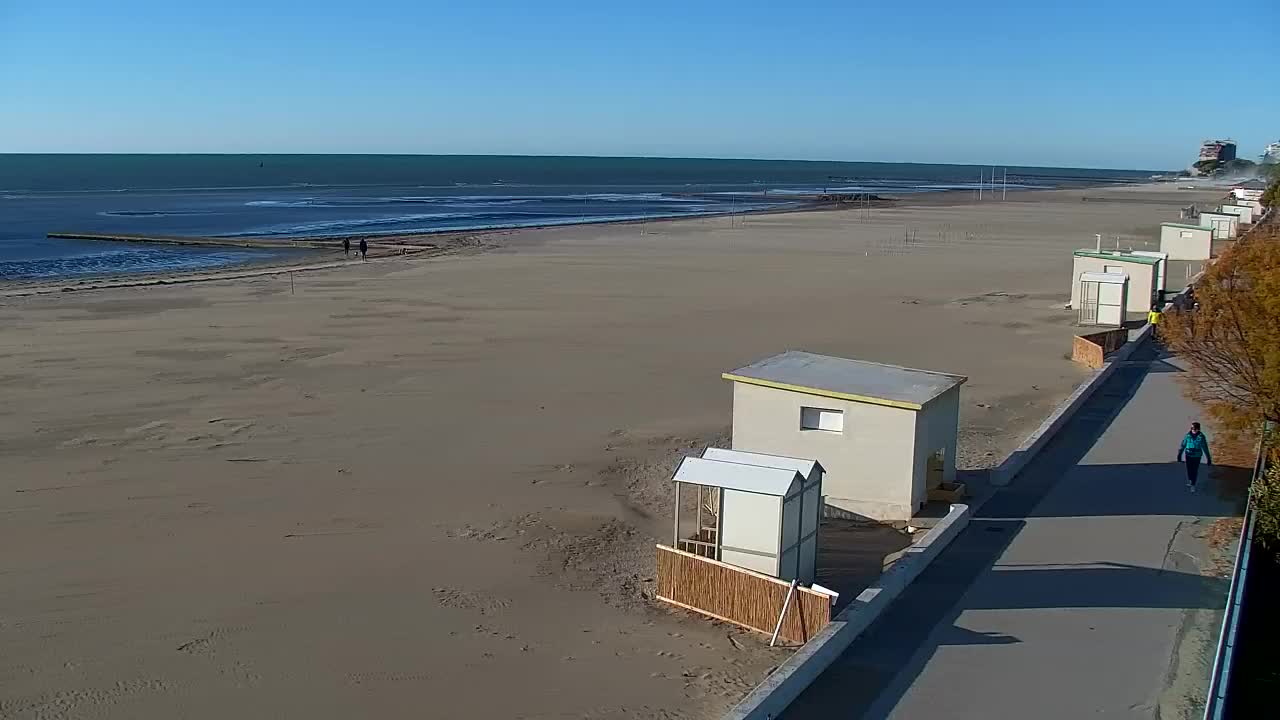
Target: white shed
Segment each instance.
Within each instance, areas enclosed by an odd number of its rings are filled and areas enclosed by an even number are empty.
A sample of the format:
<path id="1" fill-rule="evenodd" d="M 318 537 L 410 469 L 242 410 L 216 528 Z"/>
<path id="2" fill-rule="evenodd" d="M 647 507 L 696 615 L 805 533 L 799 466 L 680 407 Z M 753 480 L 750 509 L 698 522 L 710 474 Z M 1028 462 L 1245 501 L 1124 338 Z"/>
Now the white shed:
<path id="1" fill-rule="evenodd" d="M 1235 214 L 1210 211 L 1201 211 L 1199 218 L 1199 226 L 1213 229 L 1213 239 L 1227 239 L 1237 237 L 1239 218 Z"/>
<path id="2" fill-rule="evenodd" d="M 1160 258 L 1136 254 L 1082 249 L 1074 252 L 1072 278 L 1072 307 L 1079 307 L 1082 300 L 1082 283 L 1078 280 L 1085 273 L 1109 273 L 1127 275 L 1129 279 L 1126 308 L 1128 312 L 1145 313 L 1151 309 L 1152 304 L 1159 300 L 1160 282 L 1163 262 Z"/>
<path id="3" fill-rule="evenodd" d="M 1160 263 L 1158 267 L 1156 286 L 1158 293 L 1165 293 L 1168 289 L 1168 279 L 1169 271 L 1168 264 L 1169 256 L 1166 252 L 1134 250 L 1130 253 L 1136 256 L 1151 257 L 1159 259 Z"/>
<path id="4" fill-rule="evenodd" d="M 1215 233 L 1212 227 L 1177 223 L 1162 223 L 1160 229 L 1160 251 L 1167 254 L 1169 260 L 1208 260 L 1212 255 L 1212 245 Z"/>
<path id="5" fill-rule="evenodd" d="M 715 449 L 706 451 L 703 458 L 684 458 L 672 479 L 675 486 L 675 546 L 681 550 L 786 580 L 796 580 L 805 585 L 813 583 L 816 565 L 818 527 L 822 509 L 821 498 L 822 467 L 816 462 Z M 697 489 L 693 528 L 681 511 L 689 509 L 686 485 Z"/>
<path id="6" fill-rule="evenodd" d="M 733 383 L 733 449 L 817 459 L 826 470 L 823 478 L 826 510 L 880 520 L 907 520 L 926 503 L 928 491 L 955 479 L 960 387 L 966 377 L 794 351 L 784 352 L 722 375 Z"/>
<path id="7" fill-rule="evenodd" d="M 1264 189 L 1246 188 L 1235 188 L 1231 190 L 1232 195 L 1239 199 L 1246 200 L 1260 200 L 1260 199 L 1264 193 Z"/>
<path id="8" fill-rule="evenodd" d="M 1240 224 L 1251 224 L 1255 216 L 1252 206 L 1237 204 L 1224 204 L 1220 206 L 1220 212 L 1238 215 Z"/>
<path id="9" fill-rule="evenodd" d="M 1078 309 L 1078 324 L 1084 326 L 1103 326 L 1122 327 L 1126 318 L 1127 297 L 1129 280 L 1125 274 L 1092 272 L 1079 275 L 1079 304 L 1072 305 Z"/>

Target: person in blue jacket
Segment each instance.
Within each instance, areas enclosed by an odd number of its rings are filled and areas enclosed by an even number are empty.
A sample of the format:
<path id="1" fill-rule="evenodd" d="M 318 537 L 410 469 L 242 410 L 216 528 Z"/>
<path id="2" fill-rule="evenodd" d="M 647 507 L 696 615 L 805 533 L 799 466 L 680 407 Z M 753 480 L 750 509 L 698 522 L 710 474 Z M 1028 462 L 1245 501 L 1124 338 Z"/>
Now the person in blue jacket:
<path id="1" fill-rule="evenodd" d="M 1206 436 L 1202 433 L 1198 422 L 1193 422 L 1189 431 L 1183 438 L 1178 450 L 1177 458 L 1179 462 L 1185 462 L 1188 488 L 1195 493 L 1199 467 L 1202 458 L 1211 466 L 1212 460 Z"/>

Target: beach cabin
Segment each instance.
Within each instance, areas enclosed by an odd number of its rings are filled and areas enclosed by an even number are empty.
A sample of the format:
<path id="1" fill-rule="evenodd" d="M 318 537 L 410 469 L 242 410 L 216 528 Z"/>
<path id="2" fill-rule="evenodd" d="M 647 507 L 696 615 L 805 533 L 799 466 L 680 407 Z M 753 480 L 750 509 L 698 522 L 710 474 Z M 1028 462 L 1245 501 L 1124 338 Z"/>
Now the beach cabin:
<path id="1" fill-rule="evenodd" d="M 923 506 L 930 490 L 954 483 L 957 442 L 960 388 L 966 377 L 790 350 L 723 374 L 733 385 L 733 450 L 815 459 L 822 465 L 826 514 L 884 520 L 907 520 Z"/>
<path id="2" fill-rule="evenodd" d="M 822 467 L 817 461 L 709 448 L 701 458 L 684 458 L 672 479 L 675 489 L 675 547 L 683 551 L 788 581 L 811 585 L 816 569 L 818 527 L 822 511 Z"/>
<path id="3" fill-rule="evenodd" d="M 1129 279 L 1126 306 L 1127 312 L 1145 314 L 1151 309 L 1152 304 L 1160 300 L 1160 284 L 1163 262 L 1160 258 L 1134 254 L 1083 249 L 1074 251 L 1072 277 L 1072 307 L 1078 307 L 1082 299 L 1082 285 L 1078 280 L 1085 273 L 1109 273 L 1127 275 Z"/>
<path id="4" fill-rule="evenodd" d="M 1229 213 L 1210 211 L 1201 211 L 1199 218 L 1199 226 L 1213 229 L 1213 239 L 1228 239 L 1236 237 L 1238 231 L 1239 217 Z"/>
<path id="5" fill-rule="evenodd" d="M 1083 326 L 1095 326 L 1122 327 L 1126 319 L 1127 301 L 1129 278 L 1123 273 L 1087 272 L 1080 275 L 1078 281 L 1080 287 L 1078 292 L 1079 302 L 1072 306 L 1077 308 L 1077 324 Z"/>
<path id="6" fill-rule="evenodd" d="M 1233 186 L 1231 194 L 1239 200 L 1259 200 L 1266 189 L 1267 183 L 1257 179 L 1252 179 Z"/>
<path id="7" fill-rule="evenodd" d="M 1209 259 L 1212 255 L 1212 245 L 1214 237 L 1214 228 L 1209 226 L 1174 223 L 1160 223 L 1160 251 L 1167 254 L 1169 260 L 1193 260 L 1200 261 Z"/>
<path id="8" fill-rule="evenodd" d="M 1149 251 L 1135 250 L 1130 253 L 1135 256 L 1156 258 L 1161 261 L 1157 267 L 1156 289 L 1159 299 L 1163 300 L 1163 294 L 1168 291 L 1169 266 L 1168 265 L 1169 257 L 1167 253 L 1156 251 Z"/>
<path id="9" fill-rule="evenodd" d="M 1234 214 L 1239 217 L 1238 223 L 1242 225 L 1253 223 L 1255 215 L 1252 206 L 1237 204 L 1222 204 L 1219 209 L 1222 213 Z"/>

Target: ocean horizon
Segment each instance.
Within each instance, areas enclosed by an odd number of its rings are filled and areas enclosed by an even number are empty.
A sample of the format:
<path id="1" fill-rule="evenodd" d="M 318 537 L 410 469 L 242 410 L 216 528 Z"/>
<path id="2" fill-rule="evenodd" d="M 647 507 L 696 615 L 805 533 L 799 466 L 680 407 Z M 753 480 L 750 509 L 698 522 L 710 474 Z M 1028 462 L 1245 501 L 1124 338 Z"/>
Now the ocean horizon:
<path id="1" fill-rule="evenodd" d="M 695 216 L 795 206 L 799 197 L 824 192 L 896 195 L 977 188 L 980 174 L 990 183 L 990 166 L 816 161 L 548 156 L 418 155 L 0 154 L 0 280 L 33 280 L 105 274 L 211 269 L 261 260 L 278 251 L 128 245 L 46 238 L 49 232 L 87 232 L 147 235 L 290 238 L 474 230 Z M 997 186 L 1007 173 L 1009 190 L 1040 189 L 1089 184 L 1130 183 L 1144 180 L 1157 171 L 1011 166 L 997 169 Z"/>

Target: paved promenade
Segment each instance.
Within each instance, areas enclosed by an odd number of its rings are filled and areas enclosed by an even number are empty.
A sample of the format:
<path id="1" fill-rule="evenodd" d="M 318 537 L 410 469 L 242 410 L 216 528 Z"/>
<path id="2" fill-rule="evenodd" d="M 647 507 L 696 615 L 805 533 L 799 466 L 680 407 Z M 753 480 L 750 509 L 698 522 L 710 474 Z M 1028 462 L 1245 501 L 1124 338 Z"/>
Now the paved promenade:
<path id="1" fill-rule="evenodd" d="M 1238 514 L 1236 501 L 1221 498 L 1203 468 L 1200 493 L 1188 493 L 1182 468 L 1174 463 L 1177 444 L 1196 411 L 1178 387 L 1176 360 L 1159 359 L 1150 347 L 1139 350 L 1097 393 L 1013 485 L 995 494 L 977 510 L 973 522 L 874 627 L 858 641 L 788 709 L 786 717 L 939 719 L 1042 718 L 1189 718 L 1203 697 L 1227 582 L 1200 575 L 1210 552 L 1202 536 L 1214 518 Z"/>

